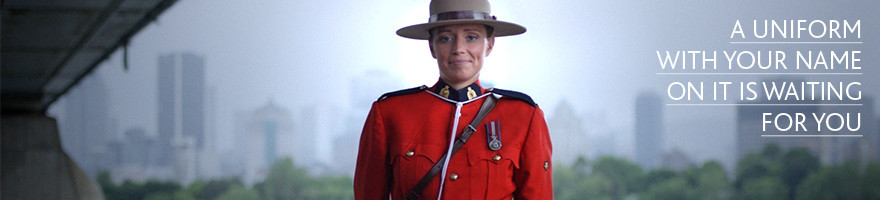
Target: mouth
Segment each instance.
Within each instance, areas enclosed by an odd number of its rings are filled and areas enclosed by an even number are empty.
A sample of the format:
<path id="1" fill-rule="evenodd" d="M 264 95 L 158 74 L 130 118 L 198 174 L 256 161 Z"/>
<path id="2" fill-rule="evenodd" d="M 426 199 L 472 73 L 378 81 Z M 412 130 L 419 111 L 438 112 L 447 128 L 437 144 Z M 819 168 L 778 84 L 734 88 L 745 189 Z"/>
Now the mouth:
<path id="1" fill-rule="evenodd" d="M 448 62 L 449 65 L 463 65 L 468 63 L 472 63 L 471 62 L 470 60 L 456 60 Z"/>

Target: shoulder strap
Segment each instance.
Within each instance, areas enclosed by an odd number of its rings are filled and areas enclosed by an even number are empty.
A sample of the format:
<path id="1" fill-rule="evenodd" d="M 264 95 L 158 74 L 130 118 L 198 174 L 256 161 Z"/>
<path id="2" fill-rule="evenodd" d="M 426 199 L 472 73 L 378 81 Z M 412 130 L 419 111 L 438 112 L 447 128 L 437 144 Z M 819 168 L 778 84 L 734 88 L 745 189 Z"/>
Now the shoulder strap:
<path id="1" fill-rule="evenodd" d="M 380 101 L 386 98 L 396 96 L 411 94 L 423 91 L 423 90 L 427 89 L 427 86 L 423 85 L 422 86 L 406 89 L 386 93 L 381 96 L 376 101 Z"/>
<path id="2" fill-rule="evenodd" d="M 534 106 L 538 106 L 537 105 L 532 99 L 529 95 L 519 92 L 510 90 L 506 90 L 494 88 L 490 88 L 489 92 L 502 95 L 502 96 L 511 98 L 523 101 L 534 107 Z"/>
<path id="3" fill-rule="evenodd" d="M 487 99 L 485 100 L 475 118 L 466 128 L 462 134 L 455 141 L 451 154 L 445 155 L 439 159 L 436 163 L 421 180 L 417 183 L 415 187 L 409 191 L 405 199 L 410 200 L 415 200 L 420 198 L 422 192 L 428 184 L 441 170 L 444 161 L 453 155 L 463 146 L 476 130 L 475 127 L 477 127 L 493 108 L 497 100 L 494 95 L 488 95 Z"/>

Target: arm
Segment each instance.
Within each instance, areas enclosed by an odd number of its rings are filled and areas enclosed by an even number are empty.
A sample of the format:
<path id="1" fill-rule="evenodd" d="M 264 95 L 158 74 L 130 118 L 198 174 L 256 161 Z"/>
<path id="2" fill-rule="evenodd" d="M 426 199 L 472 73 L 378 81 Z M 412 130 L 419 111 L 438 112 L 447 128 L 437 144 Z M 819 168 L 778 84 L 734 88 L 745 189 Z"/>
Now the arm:
<path id="1" fill-rule="evenodd" d="M 366 121 L 361 135 L 354 179 L 354 193 L 355 199 L 364 200 L 388 199 L 389 195 L 391 177 L 390 168 L 388 160 L 388 152 L 384 125 L 378 104 L 378 102 L 374 102 Z"/>
<path id="2" fill-rule="evenodd" d="M 528 135 L 527 135 L 520 154 L 520 168 L 514 172 L 514 179 L 517 189 L 515 193 L 515 199 L 519 200 L 526 199 L 553 199 L 552 172 L 552 160 L 551 162 L 552 147 L 548 129 L 541 109 L 536 106 L 531 119 Z M 545 169 L 545 161 L 547 165 Z"/>

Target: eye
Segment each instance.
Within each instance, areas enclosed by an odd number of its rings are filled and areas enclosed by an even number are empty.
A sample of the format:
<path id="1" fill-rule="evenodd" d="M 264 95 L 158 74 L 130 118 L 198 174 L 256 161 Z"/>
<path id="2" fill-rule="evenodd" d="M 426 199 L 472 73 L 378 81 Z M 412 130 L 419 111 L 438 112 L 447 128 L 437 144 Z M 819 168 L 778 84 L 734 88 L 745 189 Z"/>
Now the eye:
<path id="1" fill-rule="evenodd" d="M 480 36 L 472 34 L 467 36 L 466 35 L 466 39 L 469 41 L 474 41 L 480 38 L 478 37 Z"/>
<path id="2" fill-rule="evenodd" d="M 445 43 L 447 43 L 453 39 L 451 37 L 446 35 L 441 35 L 443 36 L 438 36 L 436 40 L 436 42 Z"/>

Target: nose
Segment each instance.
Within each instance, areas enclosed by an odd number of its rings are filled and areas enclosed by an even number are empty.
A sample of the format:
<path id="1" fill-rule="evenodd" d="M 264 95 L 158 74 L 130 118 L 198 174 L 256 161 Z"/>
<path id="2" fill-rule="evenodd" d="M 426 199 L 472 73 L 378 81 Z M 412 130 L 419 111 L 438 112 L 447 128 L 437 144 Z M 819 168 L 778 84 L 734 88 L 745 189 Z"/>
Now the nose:
<path id="1" fill-rule="evenodd" d="M 461 39 L 458 38 L 457 37 L 453 43 L 452 54 L 455 55 L 464 54 L 466 51 L 465 41 Z"/>

